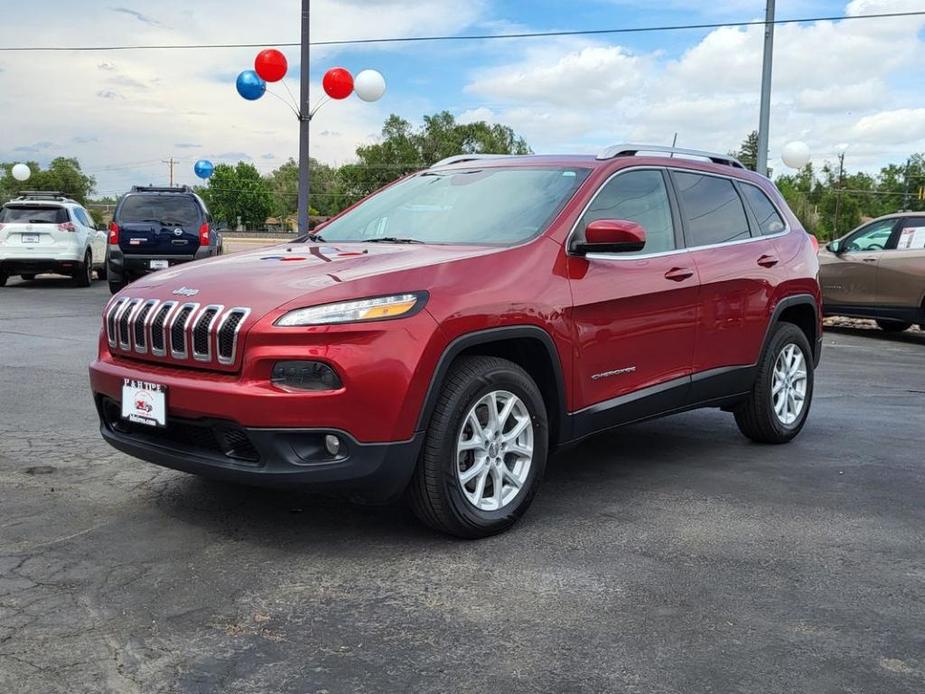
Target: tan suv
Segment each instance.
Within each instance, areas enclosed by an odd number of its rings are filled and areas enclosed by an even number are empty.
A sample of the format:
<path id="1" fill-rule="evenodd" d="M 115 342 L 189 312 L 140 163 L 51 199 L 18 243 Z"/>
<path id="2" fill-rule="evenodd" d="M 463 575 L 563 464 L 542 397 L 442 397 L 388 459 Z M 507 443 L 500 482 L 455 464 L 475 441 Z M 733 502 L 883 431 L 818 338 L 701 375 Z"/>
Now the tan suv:
<path id="1" fill-rule="evenodd" d="M 866 223 L 820 250 L 820 281 L 823 293 L 824 314 L 875 319 L 883 331 L 894 332 L 905 330 L 915 323 L 925 330 L 925 212 L 909 212 L 885 216 Z"/>

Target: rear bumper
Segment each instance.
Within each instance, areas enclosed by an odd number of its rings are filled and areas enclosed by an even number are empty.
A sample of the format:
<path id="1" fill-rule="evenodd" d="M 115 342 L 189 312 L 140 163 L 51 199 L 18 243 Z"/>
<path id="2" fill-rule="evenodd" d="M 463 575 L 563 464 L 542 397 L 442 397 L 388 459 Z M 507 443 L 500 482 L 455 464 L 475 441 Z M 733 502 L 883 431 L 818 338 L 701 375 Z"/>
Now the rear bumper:
<path id="1" fill-rule="evenodd" d="M 64 274 L 72 274 L 82 259 L 71 253 L 67 253 L 60 257 L 28 258 L 8 258 L 0 261 L 0 271 L 8 275 L 51 273 Z"/>
<path id="2" fill-rule="evenodd" d="M 109 249 L 108 272 L 112 282 L 125 279 L 126 275 L 133 277 L 137 277 L 153 272 L 150 267 L 150 260 L 166 260 L 169 266 L 178 265 L 213 256 L 217 252 L 214 247 L 200 247 L 194 254 L 172 255 L 148 254 L 127 254 L 117 245 L 110 244 Z"/>
<path id="3" fill-rule="evenodd" d="M 208 419 L 188 420 L 169 418 L 167 429 L 156 429 L 121 421 L 118 402 L 97 395 L 96 400 L 102 436 L 110 445 L 131 456 L 162 466 L 214 479 L 275 488 L 301 488 L 345 493 L 353 497 L 375 502 L 390 501 L 400 496 L 411 479 L 422 444 L 424 434 L 418 434 L 408 441 L 389 443 L 361 444 L 346 432 L 331 429 L 295 428 L 272 429 L 239 427 L 235 422 Z M 326 434 L 335 434 L 342 444 L 338 456 L 331 456 L 324 448 L 323 440 Z"/>

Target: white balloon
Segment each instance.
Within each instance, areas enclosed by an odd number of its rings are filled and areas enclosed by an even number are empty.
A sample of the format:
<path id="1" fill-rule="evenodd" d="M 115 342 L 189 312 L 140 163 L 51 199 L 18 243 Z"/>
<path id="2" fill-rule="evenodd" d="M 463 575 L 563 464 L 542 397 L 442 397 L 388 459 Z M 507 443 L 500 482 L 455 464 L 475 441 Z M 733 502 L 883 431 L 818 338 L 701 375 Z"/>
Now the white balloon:
<path id="1" fill-rule="evenodd" d="M 790 167 L 796 169 L 801 169 L 807 165 L 810 160 L 810 149 L 806 143 L 799 141 L 792 141 L 784 146 L 782 153 L 782 158 L 785 164 Z"/>
<path id="2" fill-rule="evenodd" d="M 384 94 L 386 90 L 386 84 L 383 75 L 376 70 L 368 69 L 357 74 L 354 80 L 354 89 L 358 97 L 362 100 L 368 102 L 374 102 L 380 99 Z"/>
<path id="3" fill-rule="evenodd" d="M 14 165 L 11 170 L 12 176 L 19 181 L 26 181 L 31 175 L 31 169 L 25 164 L 20 163 Z"/>

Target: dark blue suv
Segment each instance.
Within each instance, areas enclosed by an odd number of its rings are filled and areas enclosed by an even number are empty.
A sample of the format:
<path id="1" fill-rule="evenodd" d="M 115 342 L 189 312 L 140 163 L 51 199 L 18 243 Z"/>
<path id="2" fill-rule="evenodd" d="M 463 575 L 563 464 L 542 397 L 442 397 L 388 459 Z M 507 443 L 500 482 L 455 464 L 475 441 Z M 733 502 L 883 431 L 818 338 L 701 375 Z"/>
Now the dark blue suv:
<path id="1" fill-rule="evenodd" d="M 148 273 L 174 265 L 222 254 L 222 237 L 213 229 L 211 217 L 203 200 L 188 187 L 135 187 L 118 201 L 110 227 L 107 263 L 110 290 L 114 294 L 130 282 Z"/>

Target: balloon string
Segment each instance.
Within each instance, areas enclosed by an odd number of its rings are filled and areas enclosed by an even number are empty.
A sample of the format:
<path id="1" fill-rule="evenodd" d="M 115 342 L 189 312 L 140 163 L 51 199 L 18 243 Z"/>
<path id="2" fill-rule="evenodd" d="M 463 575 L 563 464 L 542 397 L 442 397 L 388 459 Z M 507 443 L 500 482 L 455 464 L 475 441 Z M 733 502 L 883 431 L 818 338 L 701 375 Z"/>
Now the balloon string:
<path id="1" fill-rule="evenodd" d="M 300 106 L 287 85 L 284 78 L 281 82 L 288 94 L 293 105 L 296 109 L 298 115 L 301 110 Z"/>
<path id="2" fill-rule="evenodd" d="M 301 115 L 298 111 L 293 105 L 286 101 L 286 99 L 267 88 L 266 93 L 271 95 L 278 99 L 288 107 L 293 113 L 297 118 L 301 119 Z"/>
<path id="3" fill-rule="evenodd" d="M 313 117 L 317 112 L 322 107 L 326 104 L 332 100 L 326 94 L 309 112 L 309 118 Z"/>

